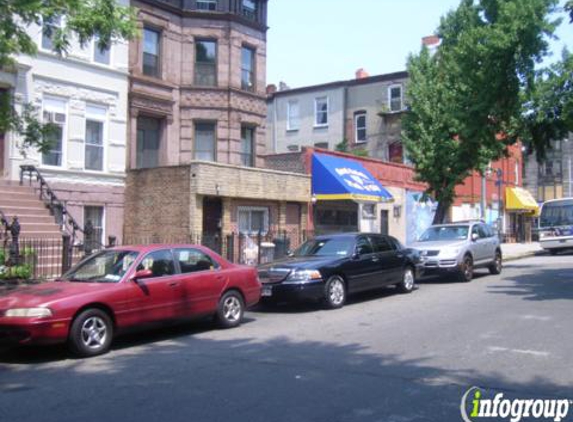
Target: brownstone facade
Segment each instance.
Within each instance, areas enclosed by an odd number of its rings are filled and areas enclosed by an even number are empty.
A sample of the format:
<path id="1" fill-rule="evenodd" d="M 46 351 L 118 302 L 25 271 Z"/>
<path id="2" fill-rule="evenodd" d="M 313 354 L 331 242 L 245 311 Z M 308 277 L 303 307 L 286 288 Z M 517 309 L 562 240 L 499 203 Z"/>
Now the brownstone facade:
<path id="1" fill-rule="evenodd" d="M 139 9 L 138 16 L 142 30 L 149 29 L 158 35 L 158 68 L 155 76 L 150 76 L 144 70 L 144 55 L 146 51 L 146 39 L 145 34 L 130 43 L 130 143 L 128 165 L 130 169 L 138 168 L 138 117 L 160 119 L 160 138 L 157 166 L 170 166 L 190 163 L 196 156 L 197 142 L 195 134 L 197 124 L 206 122 L 214 125 L 216 142 L 214 161 L 231 164 L 241 164 L 241 128 L 246 127 L 253 129 L 253 166 L 262 166 L 263 162 L 258 156 L 264 154 L 265 140 L 266 96 L 265 92 L 266 72 L 266 0 L 257 1 L 256 15 L 246 18 L 240 0 L 219 0 L 214 11 L 198 11 L 195 1 L 162 1 L 134 0 L 131 4 Z M 197 43 L 205 40 L 216 44 L 215 83 L 206 85 L 196 82 L 197 54 Z M 254 52 L 253 65 L 253 84 L 247 90 L 242 84 L 242 55 L 244 47 Z"/>

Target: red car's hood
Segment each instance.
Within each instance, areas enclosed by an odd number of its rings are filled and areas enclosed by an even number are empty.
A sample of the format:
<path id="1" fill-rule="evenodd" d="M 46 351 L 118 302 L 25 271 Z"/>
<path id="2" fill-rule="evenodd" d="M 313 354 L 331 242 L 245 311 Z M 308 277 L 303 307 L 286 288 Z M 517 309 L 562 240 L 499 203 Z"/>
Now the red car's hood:
<path id="1" fill-rule="evenodd" d="M 44 283 L 31 285 L 24 285 L 13 287 L 0 287 L 0 310 L 13 308 L 46 306 L 56 301 L 86 294 L 112 289 L 117 285 L 114 283 L 93 283 L 71 282 L 48 282 Z"/>

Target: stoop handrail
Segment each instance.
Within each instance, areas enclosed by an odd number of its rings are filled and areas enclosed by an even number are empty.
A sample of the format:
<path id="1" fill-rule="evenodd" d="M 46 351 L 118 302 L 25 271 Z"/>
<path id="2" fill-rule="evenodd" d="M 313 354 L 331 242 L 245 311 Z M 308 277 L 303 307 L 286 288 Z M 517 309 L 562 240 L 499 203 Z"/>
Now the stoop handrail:
<path id="1" fill-rule="evenodd" d="M 71 249 L 75 245 L 78 233 L 83 233 L 85 242 L 85 232 L 68 210 L 64 202 L 58 199 L 56 195 L 50 187 L 48 183 L 39 170 L 33 165 L 20 165 L 20 185 L 23 185 L 25 176 L 27 176 L 31 187 L 34 180 L 39 184 L 39 197 L 49 209 L 53 216 L 60 212 L 62 217 L 61 228 L 70 238 L 69 246 Z M 99 247 L 104 248 L 105 246 L 100 241 L 96 241 Z"/>

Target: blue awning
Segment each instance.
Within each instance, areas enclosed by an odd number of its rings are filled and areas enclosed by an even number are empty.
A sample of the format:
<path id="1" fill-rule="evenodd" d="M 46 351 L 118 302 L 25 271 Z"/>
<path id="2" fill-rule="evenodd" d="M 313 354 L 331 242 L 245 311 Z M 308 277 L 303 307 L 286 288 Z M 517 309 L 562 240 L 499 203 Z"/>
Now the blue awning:
<path id="1" fill-rule="evenodd" d="M 314 153 L 312 160 L 312 194 L 319 200 L 347 200 L 385 202 L 393 201 L 392 195 L 358 162 L 339 157 L 323 154 L 318 154 Z"/>

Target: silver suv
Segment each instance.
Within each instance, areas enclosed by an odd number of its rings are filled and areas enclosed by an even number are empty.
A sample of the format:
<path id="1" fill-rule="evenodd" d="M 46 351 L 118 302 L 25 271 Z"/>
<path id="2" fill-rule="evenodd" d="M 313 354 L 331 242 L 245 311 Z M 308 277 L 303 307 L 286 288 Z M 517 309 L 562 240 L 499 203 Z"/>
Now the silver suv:
<path id="1" fill-rule="evenodd" d="M 474 268 L 479 267 L 488 267 L 491 274 L 500 274 L 502 269 L 502 256 L 499 238 L 493 228 L 481 221 L 470 221 L 430 226 L 411 247 L 420 251 L 421 258 L 424 263 L 424 273 L 455 273 L 461 281 L 470 282 L 473 276 Z"/>

